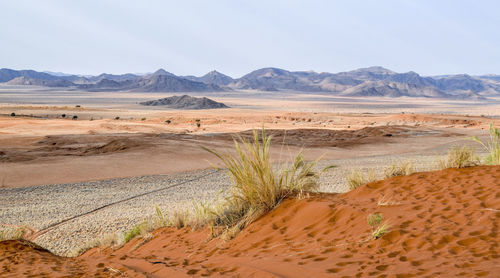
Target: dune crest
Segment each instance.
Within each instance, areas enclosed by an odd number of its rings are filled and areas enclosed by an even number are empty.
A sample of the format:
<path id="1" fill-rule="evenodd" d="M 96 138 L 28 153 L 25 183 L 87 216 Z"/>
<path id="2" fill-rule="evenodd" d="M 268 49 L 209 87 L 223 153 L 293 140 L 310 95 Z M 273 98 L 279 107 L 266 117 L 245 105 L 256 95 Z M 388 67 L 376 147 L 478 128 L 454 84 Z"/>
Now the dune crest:
<path id="1" fill-rule="evenodd" d="M 208 240 L 209 230 L 192 231 L 188 229 L 163 228 L 155 231 L 153 240 L 135 239 L 118 249 L 92 249 L 77 258 L 62 258 L 21 242 L 1 242 L 0 247 L 0 257 L 7 258 L 0 262 L 1 275 L 45 273 L 50 276 L 54 271 L 60 274 L 113 276 L 119 273 L 132 277 L 144 277 L 147 272 L 156 277 L 192 275 L 198 276 L 215 275 L 273 277 L 303 277 L 308 274 L 317 277 L 355 275 L 366 277 L 384 275 L 400 277 L 415 277 L 427 275 L 443 276 L 495 277 L 500 263 L 498 226 L 500 215 L 500 166 L 480 166 L 463 169 L 450 169 L 434 172 L 416 173 L 409 176 L 397 177 L 372 183 L 345 194 L 313 194 L 307 199 L 287 199 L 276 209 L 250 225 L 232 241 L 218 239 Z M 374 240 L 366 217 L 372 213 L 380 213 L 391 225 L 389 232 Z M 41 259 L 45 264 L 35 263 Z"/>

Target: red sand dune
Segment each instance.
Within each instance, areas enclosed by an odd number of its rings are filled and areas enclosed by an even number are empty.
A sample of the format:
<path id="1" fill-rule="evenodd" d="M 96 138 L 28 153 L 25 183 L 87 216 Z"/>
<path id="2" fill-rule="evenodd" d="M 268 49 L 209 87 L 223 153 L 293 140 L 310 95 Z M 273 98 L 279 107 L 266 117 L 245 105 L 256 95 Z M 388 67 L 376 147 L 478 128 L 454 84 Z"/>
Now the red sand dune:
<path id="1" fill-rule="evenodd" d="M 498 277 L 500 272 L 500 236 L 498 231 L 500 223 L 500 166 L 481 166 L 467 169 L 449 169 L 435 172 L 419 173 L 404 177 L 397 177 L 372 183 L 345 194 L 315 194 L 306 200 L 287 199 L 276 209 L 250 225 L 234 239 L 226 242 L 219 239 L 207 241 L 209 230 L 195 231 L 184 229 L 163 228 L 154 232 L 155 237 L 147 242 L 136 238 L 120 249 L 92 249 L 77 258 L 62 258 L 15 241 L 0 243 L 0 276 L 75 276 L 172 277 L 197 276 L 288 277 L 425 277 L 429 276 L 440 277 Z M 371 230 L 366 221 L 368 214 L 380 212 L 392 225 L 391 231 L 375 241 L 370 235 Z M 392 204 L 383 206 L 377 205 L 382 196 Z"/>

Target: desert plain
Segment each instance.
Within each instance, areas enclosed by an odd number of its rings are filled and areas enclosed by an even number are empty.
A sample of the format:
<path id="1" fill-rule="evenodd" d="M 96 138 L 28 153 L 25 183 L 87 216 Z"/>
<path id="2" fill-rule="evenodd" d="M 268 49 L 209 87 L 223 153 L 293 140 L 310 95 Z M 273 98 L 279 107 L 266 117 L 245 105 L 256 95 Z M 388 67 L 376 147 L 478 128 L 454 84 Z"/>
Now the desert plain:
<path id="1" fill-rule="evenodd" d="M 500 269 L 499 244 L 500 167 L 492 166 L 439 170 L 439 162 L 452 146 L 471 146 L 482 156 L 483 148 L 471 139 L 474 135 L 487 141 L 489 125 L 500 126 L 500 99 L 462 100 L 411 98 L 343 97 L 317 93 L 244 91 L 188 94 L 199 97 L 204 96 L 229 105 L 228 109 L 192 110 L 176 110 L 140 105 L 141 101 L 152 100 L 171 95 L 165 93 L 99 92 L 2 85 L 0 90 L 0 224 L 5 230 L 25 226 L 25 240 L 0 242 L 0 276 L 56 277 L 61 276 L 187 277 L 192 276 L 296 277 L 350 276 L 367 277 L 476 276 L 495 277 Z M 234 137 L 250 138 L 251 130 L 264 128 L 272 138 L 272 158 L 278 164 L 285 163 L 301 151 L 307 160 L 319 159 L 318 166 L 336 165 L 321 175 L 319 191 L 304 199 L 286 199 L 282 204 L 247 227 L 233 239 L 209 238 L 210 232 L 207 228 L 196 230 L 167 227 L 155 230 L 150 235 L 136 238 L 121 246 L 96 247 L 81 253 L 93 241 L 111 235 L 122 235 L 144 220 L 155 216 L 155 206 L 168 215 L 202 201 L 209 202 L 229 189 L 233 183 L 216 157 L 201 147 L 206 147 L 221 152 L 234 153 Z M 372 212 L 380 212 L 391 222 L 392 230 L 377 240 L 369 239 L 370 228 L 365 219 Z M 407 176 L 384 179 L 383 172 L 394 163 L 411 160 L 418 172 Z M 380 180 L 350 191 L 345 178 L 353 170 L 374 174 Z M 380 206 L 380 198 L 389 198 L 391 202 Z"/>

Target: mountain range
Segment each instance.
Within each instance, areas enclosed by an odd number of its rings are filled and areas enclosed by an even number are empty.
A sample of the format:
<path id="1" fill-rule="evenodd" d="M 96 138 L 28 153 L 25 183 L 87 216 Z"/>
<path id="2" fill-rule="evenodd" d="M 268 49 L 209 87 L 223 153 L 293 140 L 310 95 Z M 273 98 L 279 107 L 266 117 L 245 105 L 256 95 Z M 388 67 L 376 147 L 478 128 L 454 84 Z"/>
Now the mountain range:
<path id="1" fill-rule="evenodd" d="M 490 75 L 472 76 L 465 74 L 433 76 L 422 76 L 414 72 L 398 73 L 382 67 L 372 67 L 337 73 L 319 73 L 312 71 L 289 71 L 282 69 L 269 67 L 256 70 L 236 79 L 214 70 L 202 76 L 178 76 L 163 69 L 159 69 L 155 73 L 141 75 L 128 73 L 120 75 L 104 74 L 93 76 L 70 75 L 62 73 L 40 72 L 29 70 L 0 69 L 0 82 L 9 85 L 31 85 L 53 87 L 64 87 L 92 91 L 126 91 L 149 92 L 211 92 L 234 90 L 284 91 L 319 92 L 327 92 L 341 96 L 360 97 L 376 96 L 381 97 L 415 97 L 438 98 L 467 99 L 477 100 L 486 98 L 490 96 L 500 96 L 500 75 Z"/>

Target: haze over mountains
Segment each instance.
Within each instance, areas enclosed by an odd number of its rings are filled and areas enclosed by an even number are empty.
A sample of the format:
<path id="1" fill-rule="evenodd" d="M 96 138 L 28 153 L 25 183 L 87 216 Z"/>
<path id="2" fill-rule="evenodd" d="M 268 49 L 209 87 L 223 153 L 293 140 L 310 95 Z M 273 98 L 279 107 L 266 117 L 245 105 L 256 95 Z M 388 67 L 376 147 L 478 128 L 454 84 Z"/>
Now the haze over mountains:
<path id="1" fill-rule="evenodd" d="M 92 91 L 129 91 L 152 92 L 211 92 L 235 90 L 286 91 L 317 92 L 329 92 L 340 96 L 363 97 L 375 96 L 380 97 L 413 97 L 467 99 L 483 99 L 489 96 L 500 96 L 500 75 L 471 76 L 466 74 L 434 76 L 425 77 L 414 72 L 398 73 L 382 67 L 369 67 L 346 72 L 334 73 L 307 71 L 298 71 L 294 72 L 276 68 L 264 68 L 256 70 L 236 79 L 216 71 L 212 71 L 201 77 L 191 76 L 178 76 L 162 69 L 151 74 L 139 75 L 130 73 L 121 75 L 103 74 L 96 76 L 90 76 L 70 75 L 62 73 L 39 72 L 31 70 L 22 70 L 0 69 L 0 83 L 11 85 L 29 85 L 70 88 Z"/>

